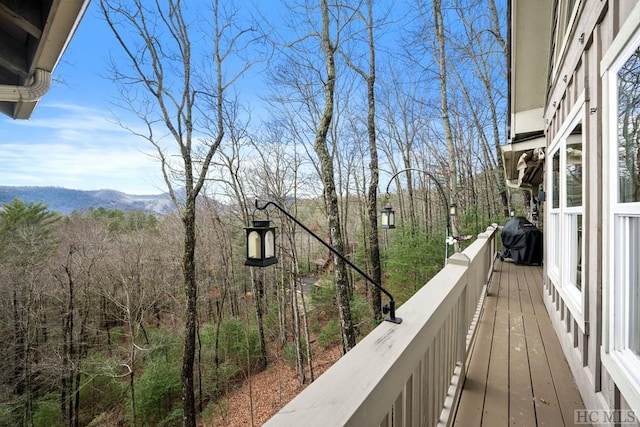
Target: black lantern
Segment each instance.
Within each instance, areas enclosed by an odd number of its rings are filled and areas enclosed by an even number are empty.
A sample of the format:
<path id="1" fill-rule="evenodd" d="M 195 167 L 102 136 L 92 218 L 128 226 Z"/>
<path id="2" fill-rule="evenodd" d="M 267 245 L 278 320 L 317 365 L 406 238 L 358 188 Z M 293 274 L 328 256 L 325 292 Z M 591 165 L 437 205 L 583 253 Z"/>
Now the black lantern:
<path id="1" fill-rule="evenodd" d="M 457 205 L 454 203 L 450 203 L 449 208 L 449 213 L 450 217 L 456 217 L 457 213 Z"/>
<path id="2" fill-rule="evenodd" d="M 264 267 L 277 263 L 275 244 L 275 227 L 270 226 L 270 220 L 255 220 L 254 218 L 252 227 L 245 227 L 246 233 L 246 258 L 245 265 L 249 266 Z"/>
<path id="3" fill-rule="evenodd" d="M 381 229 L 395 229 L 395 212 L 391 206 L 387 206 L 381 209 Z"/>

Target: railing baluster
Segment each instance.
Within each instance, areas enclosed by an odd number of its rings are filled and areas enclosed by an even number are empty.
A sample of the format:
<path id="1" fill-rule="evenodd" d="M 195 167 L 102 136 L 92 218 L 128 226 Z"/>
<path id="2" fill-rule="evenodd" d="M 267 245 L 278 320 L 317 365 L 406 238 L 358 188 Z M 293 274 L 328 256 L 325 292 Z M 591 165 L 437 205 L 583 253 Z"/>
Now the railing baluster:
<path id="1" fill-rule="evenodd" d="M 445 362 L 443 355 L 443 339 L 444 331 L 446 324 L 446 320 L 439 332 L 438 337 L 438 380 L 436 392 L 436 402 L 437 404 L 436 409 L 442 408 L 444 400 L 443 395 L 444 383 L 446 375 L 444 368 Z M 436 411 L 435 418 L 435 422 L 437 425 L 440 415 L 439 411 Z"/>
<path id="2" fill-rule="evenodd" d="M 402 427 L 411 425 L 413 393 L 413 376 L 410 376 L 406 383 L 404 388 L 403 409 L 403 420 Z"/>
<path id="3" fill-rule="evenodd" d="M 421 376 L 421 362 L 416 367 L 412 376 L 412 388 L 411 409 L 410 416 L 408 416 L 408 422 L 410 426 L 419 426 L 420 420 L 419 416 L 420 414 L 420 400 L 421 388 L 420 384 Z"/>
<path id="4" fill-rule="evenodd" d="M 466 361 L 467 351 L 467 335 L 469 328 L 468 316 L 469 310 L 467 298 L 467 293 L 469 289 L 469 285 L 466 286 L 461 295 L 461 302 L 459 312 L 457 334 L 457 358 L 456 362 L 460 362 L 464 363 Z"/>
<path id="5" fill-rule="evenodd" d="M 379 424 L 379 427 L 390 427 L 390 421 L 389 423 L 390 413 L 386 413 L 388 414 L 385 414 L 382 420 Z"/>
<path id="6" fill-rule="evenodd" d="M 395 427 L 404 427 L 404 422 L 403 424 L 404 416 L 404 407 L 403 403 L 404 397 L 404 389 L 397 397 L 393 407 L 392 426 Z M 405 386 L 406 388 L 406 383 Z"/>
<path id="7" fill-rule="evenodd" d="M 436 339 L 435 337 L 430 346 L 429 352 L 430 356 L 430 364 L 429 371 L 430 369 L 429 392 L 429 406 L 430 404 L 429 413 L 429 425 L 433 426 L 437 423 L 436 412 L 436 405 L 437 401 L 436 390 L 437 385 L 436 356 Z"/>

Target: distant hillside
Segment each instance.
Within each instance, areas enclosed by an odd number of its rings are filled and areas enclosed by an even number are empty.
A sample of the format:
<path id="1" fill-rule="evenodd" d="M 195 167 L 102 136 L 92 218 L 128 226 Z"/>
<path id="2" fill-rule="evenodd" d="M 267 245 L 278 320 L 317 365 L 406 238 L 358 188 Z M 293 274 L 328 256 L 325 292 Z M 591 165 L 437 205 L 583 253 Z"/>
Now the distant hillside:
<path id="1" fill-rule="evenodd" d="M 0 205 L 12 201 L 17 198 L 27 203 L 32 202 L 36 203 L 42 201 L 47 204 L 50 210 L 64 214 L 68 214 L 74 211 L 85 211 L 91 207 L 95 208 L 116 209 L 125 211 L 138 210 L 164 215 L 171 212 L 175 209 L 170 200 L 168 194 L 152 195 L 130 195 L 113 190 L 102 190 L 88 191 L 67 189 L 58 187 L 28 187 L 0 186 Z"/>

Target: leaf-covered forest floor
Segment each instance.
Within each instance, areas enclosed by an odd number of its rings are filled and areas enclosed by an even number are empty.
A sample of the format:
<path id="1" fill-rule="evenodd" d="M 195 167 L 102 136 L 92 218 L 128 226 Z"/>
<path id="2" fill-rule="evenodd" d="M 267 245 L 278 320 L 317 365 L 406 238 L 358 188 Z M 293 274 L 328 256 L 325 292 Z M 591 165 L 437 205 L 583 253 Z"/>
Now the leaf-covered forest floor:
<path id="1" fill-rule="evenodd" d="M 230 393 L 218 403 L 214 416 L 208 420 L 204 419 L 201 425 L 208 427 L 229 427 L 260 426 L 264 423 L 305 388 L 309 383 L 300 386 L 295 368 L 282 357 L 272 361 L 266 370 L 252 376 L 250 381 L 246 379 L 240 387 Z M 314 348 L 314 374 L 316 378 L 338 360 L 342 354 L 342 346 L 338 345 L 330 348 L 324 349 L 318 347 Z"/>

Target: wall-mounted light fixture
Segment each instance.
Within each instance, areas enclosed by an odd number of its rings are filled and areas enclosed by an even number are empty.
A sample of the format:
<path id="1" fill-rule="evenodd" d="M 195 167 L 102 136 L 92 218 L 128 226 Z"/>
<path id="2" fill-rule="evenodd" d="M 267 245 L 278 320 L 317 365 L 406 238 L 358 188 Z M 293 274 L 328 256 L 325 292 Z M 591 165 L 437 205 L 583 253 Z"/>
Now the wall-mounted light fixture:
<path id="1" fill-rule="evenodd" d="M 253 220 L 253 227 L 245 227 L 246 231 L 246 246 L 247 248 L 245 265 L 260 267 L 265 267 L 276 263 L 277 259 L 275 255 L 275 227 L 270 227 L 270 221 L 266 220 Z M 389 298 L 389 303 L 381 308 L 384 314 L 390 314 L 383 320 L 398 324 L 402 322 L 401 318 L 396 317 L 395 312 L 395 301 L 392 295 L 384 288 L 373 279 L 312 231 L 305 225 L 275 202 L 271 201 L 267 202 L 261 207 L 256 199 L 254 205 L 256 210 L 265 210 L 268 206 L 273 206 L 297 224 L 318 241 L 377 288 Z"/>

